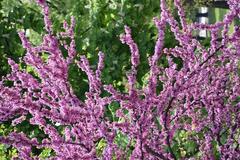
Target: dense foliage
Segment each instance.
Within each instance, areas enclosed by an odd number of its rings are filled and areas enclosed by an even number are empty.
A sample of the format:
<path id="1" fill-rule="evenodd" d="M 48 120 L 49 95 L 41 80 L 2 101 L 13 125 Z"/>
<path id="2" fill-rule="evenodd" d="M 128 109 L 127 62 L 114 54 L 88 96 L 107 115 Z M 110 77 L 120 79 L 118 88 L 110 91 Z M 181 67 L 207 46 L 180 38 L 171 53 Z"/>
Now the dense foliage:
<path id="1" fill-rule="evenodd" d="M 229 34 L 229 26 L 235 19 L 240 17 L 240 7 L 237 0 L 229 0 L 230 11 L 225 17 L 223 21 L 212 25 L 193 23 L 187 24 L 184 11 L 179 0 L 175 0 L 174 4 L 178 11 L 180 25 L 170 13 L 164 0 L 161 1 L 161 13 L 160 18 L 154 18 L 154 22 L 158 30 L 158 36 L 153 55 L 149 55 L 148 64 L 140 65 L 140 58 L 142 49 L 137 44 L 144 44 L 144 39 L 136 39 L 138 43 L 133 42 L 131 29 L 125 25 L 125 33 L 120 36 L 121 43 L 129 45 L 131 53 L 130 59 L 131 65 L 120 72 L 128 70 L 124 85 L 120 87 L 113 81 L 118 75 L 111 74 L 114 78 L 106 79 L 110 74 L 118 71 L 122 61 L 116 62 L 117 66 L 113 71 L 105 70 L 104 65 L 109 69 L 112 64 L 107 60 L 110 53 L 103 49 L 107 53 L 98 52 L 98 63 L 91 61 L 91 56 L 81 55 L 76 54 L 84 50 L 74 39 L 75 21 L 79 19 L 71 17 L 71 23 L 63 22 L 63 31 L 55 33 L 53 25 L 49 15 L 49 9 L 45 0 L 37 0 L 44 13 L 44 21 L 46 33 L 39 42 L 31 43 L 24 32 L 19 32 L 20 39 L 27 52 L 18 64 L 11 59 L 7 60 L 11 67 L 11 73 L 5 76 L 0 83 L 0 120 L 9 129 L 0 135 L 0 142 L 15 148 L 10 152 L 22 159 L 45 158 L 50 157 L 54 159 L 176 159 L 184 158 L 205 159 L 235 159 L 239 158 L 239 100 L 240 84 L 239 79 L 240 33 L 239 26 L 236 26 L 233 33 Z M 207 29 L 211 34 L 210 48 L 206 48 L 193 37 L 194 30 Z M 71 72 L 80 72 L 85 75 L 87 85 L 81 91 L 83 80 L 72 82 Z M 168 46 L 164 42 L 167 27 L 174 33 L 174 38 L 179 42 Z M 99 40 L 96 44 L 104 41 L 121 49 L 121 45 L 114 41 L 110 42 L 106 37 L 106 40 Z M 86 52 L 97 52 L 96 47 L 93 43 L 93 48 Z M 79 84 L 79 90 L 83 93 L 79 94 L 74 88 Z M 145 46 L 147 51 L 151 52 L 152 46 Z M 96 38 L 96 32 L 92 32 L 91 38 Z M 221 30 L 221 42 L 218 36 Z M 151 33 L 142 33 L 152 37 Z M 27 127 L 24 133 L 20 129 Z M 133 25 L 132 30 L 139 27 Z M 96 25 L 100 24 L 90 24 L 90 27 Z"/>

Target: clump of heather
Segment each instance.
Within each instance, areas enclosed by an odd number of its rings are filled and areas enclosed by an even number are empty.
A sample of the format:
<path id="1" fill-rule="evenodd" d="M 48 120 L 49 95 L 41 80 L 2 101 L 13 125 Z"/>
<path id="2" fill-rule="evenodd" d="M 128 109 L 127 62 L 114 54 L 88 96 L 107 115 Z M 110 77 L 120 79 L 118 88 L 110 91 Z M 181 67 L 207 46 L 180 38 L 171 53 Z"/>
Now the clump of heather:
<path id="1" fill-rule="evenodd" d="M 121 93 L 111 85 L 104 85 L 101 79 L 101 73 L 104 68 L 104 58 L 107 54 L 99 53 L 99 60 L 95 71 L 91 68 L 87 58 L 83 55 L 80 59 L 76 58 L 76 45 L 74 39 L 74 18 L 71 19 L 71 23 L 64 22 L 64 32 L 54 35 L 49 14 L 49 9 L 45 0 L 36 1 L 43 10 L 46 33 L 43 38 L 42 44 L 34 47 L 23 32 L 19 32 L 23 47 L 27 50 L 22 60 L 25 65 L 32 67 L 36 74 L 32 74 L 9 58 L 9 64 L 13 71 L 0 82 L 0 122 L 10 121 L 15 126 L 27 120 L 31 125 L 38 126 L 43 133 L 43 138 L 33 138 L 22 132 L 14 131 L 4 136 L 0 136 L 0 142 L 17 148 L 19 159 L 38 159 L 37 155 L 30 154 L 33 148 L 50 148 L 55 152 L 50 159 L 102 159 L 106 160 L 117 159 L 147 159 L 151 160 L 162 159 L 218 159 L 240 159 L 240 105 L 239 101 L 240 91 L 239 65 L 240 51 L 240 31 L 239 26 L 235 26 L 234 31 L 229 34 L 229 27 L 234 20 L 240 17 L 240 6 L 238 0 L 228 0 L 230 9 L 223 21 L 212 24 L 186 23 L 184 11 L 179 0 L 175 0 L 175 5 L 178 10 L 180 23 L 173 18 L 164 0 L 161 0 L 161 13 L 160 18 L 153 18 L 158 31 L 158 37 L 153 55 L 149 57 L 150 70 L 146 86 L 138 87 L 136 78 L 140 57 L 139 50 L 131 35 L 131 29 L 126 26 L 125 33 L 120 36 L 121 42 L 129 46 L 131 54 L 131 69 L 127 74 L 128 84 L 127 93 Z M 85 72 L 88 78 L 89 90 L 85 94 L 87 99 L 82 101 L 75 95 L 68 80 L 68 69 L 72 63 L 77 64 L 80 69 Z M 164 30 L 168 24 L 180 45 L 173 48 L 164 48 Z M 211 36 L 210 47 L 206 49 L 194 36 L 194 31 L 205 29 L 209 31 Z M 116 111 L 117 120 L 113 121 L 105 117 L 106 106 L 112 103 L 117 103 L 121 106 Z M 126 138 L 127 144 L 123 147 L 115 142 L 119 134 Z M 165 68 L 158 64 L 162 56 L 167 57 L 168 64 Z M 173 60 L 174 56 L 182 60 L 182 67 L 178 67 Z M 64 58 L 60 47 L 64 47 L 68 52 L 68 56 Z M 101 153 L 98 149 L 99 142 L 104 144 Z M 158 85 L 162 83 L 162 90 L 157 92 Z M 109 96 L 102 97 L 102 92 L 108 92 Z M 65 43 L 62 39 L 70 39 L 70 44 Z M 6 85 L 5 81 L 11 81 L 14 85 Z M 43 58 L 42 53 L 48 54 L 47 58 Z M 190 145 L 190 151 L 186 149 L 185 145 Z M 60 125 L 62 130 L 57 129 Z"/>

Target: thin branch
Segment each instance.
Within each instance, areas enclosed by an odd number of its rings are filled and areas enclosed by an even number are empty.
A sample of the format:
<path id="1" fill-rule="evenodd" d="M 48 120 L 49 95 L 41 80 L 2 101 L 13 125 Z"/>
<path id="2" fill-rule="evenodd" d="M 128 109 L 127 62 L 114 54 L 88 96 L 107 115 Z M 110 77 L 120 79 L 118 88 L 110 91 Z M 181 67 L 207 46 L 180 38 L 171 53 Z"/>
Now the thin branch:
<path id="1" fill-rule="evenodd" d="M 166 141 L 167 139 L 167 144 L 171 155 L 174 159 L 175 160 L 177 159 L 171 147 L 170 138 L 170 136 L 168 132 L 169 130 L 167 124 L 167 118 L 169 115 L 169 111 L 171 107 L 171 105 L 173 101 L 175 98 L 176 97 L 172 97 L 169 102 L 169 104 L 165 112 L 164 127 L 167 132 L 167 137 Z"/>
<path id="2" fill-rule="evenodd" d="M 140 131 L 141 139 L 140 143 L 141 149 L 141 160 L 144 160 L 143 148 L 142 139 L 142 125 L 140 123 Z"/>
<path id="3" fill-rule="evenodd" d="M 164 155 L 159 153 L 155 151 L 147 145 L 143 146 L 145 147 L 146 151 L 154 156 L 159 158 L 163 160 L 170 160 L 164 156 Z"/>
<path id="4" fill-rule="evenodd" d="M 215 52 L 213 52 L 209 57 L 208 55 L 207 59 L 202 62 L 199 66 L 202 66 L 203 65 L 210 59 L 221 49 L 226 45 L 221 45 L 221 46 L 217 48 Z"/>

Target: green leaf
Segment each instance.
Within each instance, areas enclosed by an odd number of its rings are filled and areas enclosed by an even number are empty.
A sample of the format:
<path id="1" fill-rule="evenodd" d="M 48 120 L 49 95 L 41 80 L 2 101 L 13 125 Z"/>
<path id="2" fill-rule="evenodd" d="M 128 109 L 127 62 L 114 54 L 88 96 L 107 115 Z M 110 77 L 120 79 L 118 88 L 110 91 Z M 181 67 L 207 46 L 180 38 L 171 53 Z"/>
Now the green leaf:
<path id="1" fill-rule="evenodd" d="M 40 153 L 38 157 L 42 160 L 46 160 L 45 159 L 50 157 L 53 156 L 53 150 L 50 148 L 44 148 L 41 153 Z"/>

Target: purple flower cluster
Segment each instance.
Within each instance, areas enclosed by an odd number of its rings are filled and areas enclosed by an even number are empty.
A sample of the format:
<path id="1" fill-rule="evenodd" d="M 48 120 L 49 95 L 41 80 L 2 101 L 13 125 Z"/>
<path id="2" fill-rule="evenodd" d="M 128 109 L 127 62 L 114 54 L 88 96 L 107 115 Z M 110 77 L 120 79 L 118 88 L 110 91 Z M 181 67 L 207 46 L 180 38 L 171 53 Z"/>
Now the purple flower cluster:
<path id="1" fill-rule="evenodd" d="M 13 71 L 0 82 L 0 121 L 12 121 L 13 127 L 25 120 L 27 115 L 31 114 L 30 123 L 38 126 L 47 136 L 41 141 L 29 137 L 23 133 L 14 131 L 7 136 L 0 136 L 0 142 L 18 148 L 18 155 L 20 159 L 39 159 L 30 154 L 33 146 L 40 148 L 46 147 L 54 149 L 55 155 L 52 159 L 102 159 L 106 160 L 117 159 L 127 159 L 129 155 L 131 159 L 147 159 L 151 160 L 162 159 L 178 159 L 173 147 L 176 142 L 176 134 L 183 131 L 189 135 L 189 140 L 193 141 L 197 146 L 198 153 L 202 159 L 213 159 L 216 151 L 220 154 L 222 159 L 240 159 L 240 104 L 239 100 L 240 92 L 239 62 L 240 54 L 240 31 L 239 26 L 235 26 L 233 33 L 229 34 L 229 27 L 235 18 L 240 18 L 240 6 L 238 0 L 229 0 L 230 11 L 226 15 L 223 21 L 212 24 L 201 24 L 197 23 L 187 24 L 180 0 L 174 0 L 180 19 L 180 25 L 172 16 L 164 0 L 161 0 L 161 18 L 153 18 L 159 33 L 154 52 L 149 61 L 150 68 L 147 87 L 138 88 L 136 83 L 137 68 L 140 62 L 140 56 L 138 48 L 131 35 L 131 29 L 125 26 L 125 34 L 120 36 L 122 43 L 126 43 L 130 47 L 132 68 L 128 75 L 128 93 L 121 93 L 111 85 L 104 85 L 101 80 L 101 74 L 104 64 L 104 54 L 100 51 L 98 65 L 96 70 L 92 69 L 86 56 L 81 56 L 79 60 L 75 60 L 76 54 L 74 35 L 75 18 L 71 18 L 71 24 L 64 22 L 65 32 L 58 34 L 63 38 L 70 38 L 71 41 L 69 45 L 53 34 L 51 21 L 49 17 L 49 9 L 45 0 L 37 0 L 38 4 L 42 7 L 47 34 L 43 38 L 42 44 L 38 46 L 33 46 L 23 32 L 19 33 L 23 46 L 27 52 L 23 59 L 24 63 L 33 68 L 38 78 L 29 73 L 12 60 L 8 60 Z M 89 90 L 86 94 L 86 100 L 82 101 L 77 98 L 68 81 L 68 71 L 70 63 L 76 63 L 80 69 L 88 75 Z M 211 34 L 210 47 L 206 49 L 193 36 L 194 31 L 206 28 Z M 163 48 L 165 25 L 169 25 L 179 45 L 173 48 Z M 120 120 L 111 122 L 104 115 L 107 105 L 117 101 L 121 105 L 115 114 Z M 127 149 L 122 148 L 116 144 L 115 140 L 119 132 L 128 137 Z M 106 143 L 103 153 L 99 156 L 96 149 L 96 144 L 103 139 Z M 168 68 L 159 66 L 158 62 L 164 54 L 168 61 Z M 183 67 L 179 70 L 173 60 L 173 56 L 182 59 Z M 60 48 L 61 44 L 68 52 L 68 57 L 64 58 Z M 163 85 L 163 89 L 158 94 L 156 89 L 160 81 Z M 100 96 L 103 90 L 109 92 L 111 96 L 105 97 Z M 13 86 L 7 86 L 3 83 L 7 80 L 14 81 Z M 65 128 L 62 133 L 57 130 L 56 125 L 60 125 Z M 47 61 L 42 58 L 41 53 L 48 53 Z M 128 154 L 131 147 L 134 149 Z M 220 34 L 222 39 L 218 41 Z"/>

